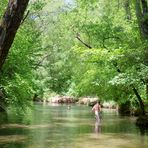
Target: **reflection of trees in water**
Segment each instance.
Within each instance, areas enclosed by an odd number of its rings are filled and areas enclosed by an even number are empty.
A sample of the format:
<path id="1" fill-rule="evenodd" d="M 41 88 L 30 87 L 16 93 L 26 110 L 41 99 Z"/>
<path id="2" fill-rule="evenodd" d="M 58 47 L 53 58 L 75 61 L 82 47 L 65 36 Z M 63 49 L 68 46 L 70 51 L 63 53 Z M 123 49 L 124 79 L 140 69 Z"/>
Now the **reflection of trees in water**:
<path id="1" fill-rule="evenodd" d="M 144 127 L 141 126 L 140 128 L 139 126 L 140 134 L 143 136 L 148 133 L 148 128 Z"/>

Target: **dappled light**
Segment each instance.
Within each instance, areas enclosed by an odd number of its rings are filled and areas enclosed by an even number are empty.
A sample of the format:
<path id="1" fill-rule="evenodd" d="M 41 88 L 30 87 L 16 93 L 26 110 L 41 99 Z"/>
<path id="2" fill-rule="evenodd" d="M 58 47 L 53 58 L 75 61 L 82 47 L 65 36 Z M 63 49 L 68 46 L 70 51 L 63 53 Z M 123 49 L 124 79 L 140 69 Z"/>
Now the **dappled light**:
<path id="1" fill-rule="evenodd" d="M 59 148 L 63 147 L 65 148 L 74 147 L 78 148 L 84 147 L 88 148 L 89 147 L 95 148 L 99 146 L 99 147 L 103 148 L 107 147 L 116 148 L 137 148 L 141 147 L 143 148 L 147 148 L 148 144 L 148 134 L 146 131 L 144 135 L 141 135 L 140 130 L 135 125 L 135 117 L 131 117 L 121 116 L 117 115 L 115 110 L 106 111 L 105 109 L 102 113 L 101 125 L 97 123 L 91 111 L 90 113 L 91 108 L 87 106 L 77 105 L 72 105 L 70 110 L 67 109 L 67 105 L 64 105 L 54 106 L 36 104 L 34 110 L 32 113 L 29 124 L 20 123 L 20 119 L 14 116 L 13 114 L 9 115 L 9 120 L 6 120 L 7 123 L 0 125 L 0 147 L 3 147 L 7 145 L 8 148 L 11 148 L 13 144 L 16 147 L 35 147 L 39 148 L 43 147 L 48 148 L 50 144 L 50 146 L 55 148 Z M 26 119 L 22 116 L 25 119 L 21 122 L 25 122 Z M 14 118 L 10 118 L 11 115 Z"/>
<path id="2" fill-rule="evenodd" d="M 0 147 L 5 148 L 106 148 L 148 148 L 148 0 L 0 0 Z"/>

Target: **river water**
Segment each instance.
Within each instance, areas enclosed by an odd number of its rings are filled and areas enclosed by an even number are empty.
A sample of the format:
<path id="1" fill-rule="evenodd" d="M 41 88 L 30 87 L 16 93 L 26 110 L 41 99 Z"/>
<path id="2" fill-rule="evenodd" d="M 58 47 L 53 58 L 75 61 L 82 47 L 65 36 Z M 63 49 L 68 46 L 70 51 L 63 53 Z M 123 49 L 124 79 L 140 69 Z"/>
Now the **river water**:
<path id="1" fill-rule="evenodd" d="M 103 110 L 102 115 L 102 119 L 100 127 L 95 123 L 95 119 L 90 107 L 86 106 L 77 105 L 73 105 L 69 110 L 67 105 L 47 105 L 35 104 L 32 112 L 30 112 L 23 117 L 10 114 L 5 118 L 0 120 L 0 148 L 148 148 L 148 132 L 143 133 L 140 129 L 135 126 L 136 117 L 124 117 L 119 116 L 117 112 L 113 110 Z"/>

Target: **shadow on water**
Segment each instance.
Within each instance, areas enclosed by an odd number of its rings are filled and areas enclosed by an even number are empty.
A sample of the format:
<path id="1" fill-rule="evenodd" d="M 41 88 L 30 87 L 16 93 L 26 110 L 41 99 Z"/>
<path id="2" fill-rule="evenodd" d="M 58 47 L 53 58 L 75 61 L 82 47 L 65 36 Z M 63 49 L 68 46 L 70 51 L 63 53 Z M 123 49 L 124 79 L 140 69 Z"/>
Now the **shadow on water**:
<path id="1" fill-rule="evenodd" d="M 139 129 L 141 136 L 148 135 L 148 129 L 144 127 L 138 127 L 136 128 L 140 128 Z"/>
<path id="2" fill-rule="evenodd" d="M 143 136 L 140 135 L 141 131 L 135 126 L 135 122 L 136 118 L 130 117 L 121 117 L 113 111 L 103 111 L 101 125 L 95 122 L 94 116 L 91 112 L 91 108 L 84 106 L 78 106 L 74 105 L 68 110 L 66 105 L 57 106 L 53 106 L 45 105 L 46 106 L 39 105 L 35 105 L 34 110 L 26 115 L 18 118 L 18 117 L 12 114 L 0 120 L 1 124 L 0 125 L 0 147 L 9 148 L 50 148 L 48 147 L 55 148 L 71 148 L 69 147 L 76 148 L 91 148 L 89 147 L 96 148 L 99 146 L 101 148 L 111 147 L 109 148 L 148 148 L 148 135 L 146 131 Z"/>

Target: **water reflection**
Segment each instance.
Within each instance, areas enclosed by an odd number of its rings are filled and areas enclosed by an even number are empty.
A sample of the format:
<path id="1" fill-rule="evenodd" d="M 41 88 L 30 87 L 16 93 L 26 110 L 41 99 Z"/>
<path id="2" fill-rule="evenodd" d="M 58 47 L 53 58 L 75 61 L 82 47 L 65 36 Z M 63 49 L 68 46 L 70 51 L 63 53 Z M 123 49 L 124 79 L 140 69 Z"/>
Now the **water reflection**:
<path id="1" fill-rule="evenodd" d="M 140 133 L 143 137 L 146 133 L 148 136 L 148 129 L 145 128 L 147 127 L 138 127 L 140 131 Z"/>
<path id="2" fill-rule="evenodd" d="M 96 147 L 104 148 L 108 147 L 108 143 L 110 148 L 148 148 L 148 135 L 146 134 L 143 136 L 140 135 L 140 131 L 135 125 L 135 118 L 127 117 L 121 117 L 116 114 L 116 112 L 110 111 L 103 111 L 101 125 L 93 120 L 94 118 L 91 112 L 89 107 L 83 106 L 79 106 L 73 105 L 70 109 L 65 105 L 58 106 L 42 105 L 36 105 L 32 113 L 22 116 L 22 120 L 14 115 L 9 115 L 9 120 L 2 120 L 0 128 L 0 147 L 14 148 L 47 148 L 51 147 L 56 148 L 84 148 L 82 147 L 88 148 L 92 147 L 93 148 L 98 148 Z"/>
<path id="3" fill-rule="evenodd" d="M 96 134 L 100 134 L 101 132 L 101 127 L 100 122 L 99 124 L 96 120 L 95 125 L 95 132 Z"/>

